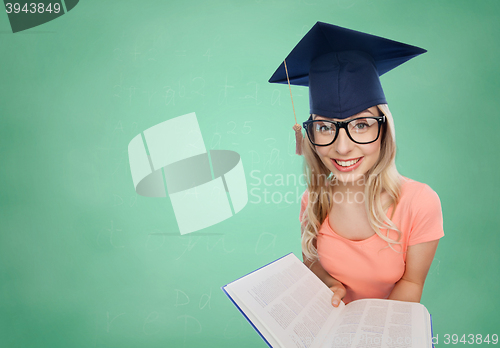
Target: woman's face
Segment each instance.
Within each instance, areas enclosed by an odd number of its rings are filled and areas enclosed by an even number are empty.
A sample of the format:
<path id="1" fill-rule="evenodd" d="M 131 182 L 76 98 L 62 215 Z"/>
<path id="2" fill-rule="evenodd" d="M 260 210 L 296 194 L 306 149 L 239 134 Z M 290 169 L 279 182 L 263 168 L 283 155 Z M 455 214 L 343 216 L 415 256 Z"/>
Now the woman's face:
<path id="1" fill-rule="evenodd" d="M 380 136 L 375 142 L 367 144 L 358 144 L 352 141 L 346 133 L 345 129 L 340 129 L 337 139 L 331 144 L 327 146 L 315 146 L 316 151 L 321 160 L 324 164 L 335 176 L 339 182 L 348 183 L 353 183 L 365 179 L 365 175 L 375 164 L 379 158 L 381 145 L 382 131 Z M 358 117 L 381 116 L 380 112 L 378 108 L 374 106 L 344 120 L 332 119 L 336 121 L 347 121 Z M 317 120 L 319 119 L 332 120 L 321 116 L 313 115 L 313 119 Z"/>

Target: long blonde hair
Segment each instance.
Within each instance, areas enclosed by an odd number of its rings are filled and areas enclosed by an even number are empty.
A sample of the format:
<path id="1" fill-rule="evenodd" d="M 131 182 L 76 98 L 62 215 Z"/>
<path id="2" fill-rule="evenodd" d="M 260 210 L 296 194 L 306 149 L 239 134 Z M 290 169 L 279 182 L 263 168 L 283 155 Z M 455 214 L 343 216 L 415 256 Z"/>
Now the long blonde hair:
<path id="1" fill-rule="evenodd" d="M 379 104 L 378 107 L 386 117 L 381 136 L 381 147 L 379 159 L 371 169 L 366 173 L 367 181 L 365 185 L 365 207 L 370 225 L 377 235 L 389 244 L 392 249 L 392 244 L 400 244 L 401 233 L 395 224 L 387 217 L 386 212 L 389 207 L 393 206 L 393 214 L 400 197 L 401 187 L 401 177 L 396 168 L 395 162 L 396 148 L 394 122 L 387 104 Z M 309 260 L 317 260 L 318 256 L 315 241 L 320 227 L 332 208 L 332 173 L 323 163 L 317 154 L 314 146 L 306 136 L 302 144 L 304 159 L 304 170 L 307 181 L 307 188 L 309 195 L 308 203 L 303 216 L 302 235 L 302 251 Z M 381 194 L 385 191 L 390 198 L 383 206 L 381 200 Z M 389 238 L 389 230 L 397 232 L 398 236 L 396 240 Z M 386 229 L 386 235 L 382 234 L 380 229 Z"/>

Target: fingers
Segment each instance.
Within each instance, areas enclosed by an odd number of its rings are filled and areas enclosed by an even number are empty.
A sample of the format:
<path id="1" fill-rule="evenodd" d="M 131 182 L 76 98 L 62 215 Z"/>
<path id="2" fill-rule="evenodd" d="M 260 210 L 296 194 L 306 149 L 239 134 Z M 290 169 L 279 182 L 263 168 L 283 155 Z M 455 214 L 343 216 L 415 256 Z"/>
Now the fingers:
<path id="1" fill-rule="evenodd" d="M 336 285 L 330 288 L 333 292 L 334 293 L 332 297 L 332 304 L 334 307 L 338 307 L 339 306 L 341 301 L 346 294 L 346 289 L 341 285 Z"/>

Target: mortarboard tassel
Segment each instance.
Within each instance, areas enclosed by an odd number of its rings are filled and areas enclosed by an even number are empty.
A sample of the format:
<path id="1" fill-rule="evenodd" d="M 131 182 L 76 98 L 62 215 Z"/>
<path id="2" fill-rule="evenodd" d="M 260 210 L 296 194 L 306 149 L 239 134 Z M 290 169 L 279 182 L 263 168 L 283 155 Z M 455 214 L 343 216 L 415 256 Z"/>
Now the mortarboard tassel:
<path id="1" fill-rule="evenodd" d="M 303 138 L 301 129 L 303 128 L 298 124 L 297 123 L 293 126 L 294 132 L 295 130 L 296 148 L 296 154 L 298 155 L 302 155 L 302 144 Z"/>
<path id="2" fill-rule="evenodd" d="M 284 64 L 287 77 L 288 84 L 290 92 L 292 104 L 293 111 L 295 120 L 295 124 L 293 128 L 295 132 L 296 146 L 296 154 L 298 155 L 302 155 L 302 143 L 303 139 L 302 132 L 302 126 L 297 123 L 297 121 L 294 107 L 292 94 L 289 80 L 287 68 L 286 64 L 286 60 L 284 60 Z"/>

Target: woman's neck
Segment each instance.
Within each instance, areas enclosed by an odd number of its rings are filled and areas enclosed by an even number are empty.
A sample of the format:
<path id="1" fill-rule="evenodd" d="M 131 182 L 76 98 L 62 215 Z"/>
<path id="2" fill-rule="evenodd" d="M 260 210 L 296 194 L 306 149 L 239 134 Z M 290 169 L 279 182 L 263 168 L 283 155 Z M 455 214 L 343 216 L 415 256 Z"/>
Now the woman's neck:
<path id="1" fill-rule="evenodd" d="M 366 184 L 364 181 L 346 182 L 342 182 L 333 180 L 333 203 L 336 205 L 364 205 L 365 201 L 365 188 Z"/>

